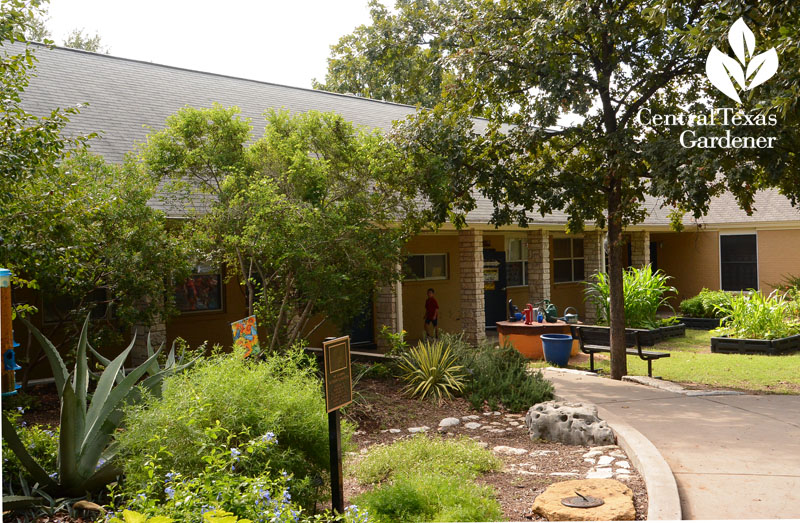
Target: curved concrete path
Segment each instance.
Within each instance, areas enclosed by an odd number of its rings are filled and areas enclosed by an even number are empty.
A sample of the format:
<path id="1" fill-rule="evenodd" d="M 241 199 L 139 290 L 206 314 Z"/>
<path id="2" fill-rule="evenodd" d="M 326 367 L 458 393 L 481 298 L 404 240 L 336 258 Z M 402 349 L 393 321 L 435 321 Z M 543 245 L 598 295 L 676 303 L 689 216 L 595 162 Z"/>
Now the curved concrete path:
<path id="1" fill-rule="evenodd" d="M 569 401 L 585 401 L 597 405 L 601 416 L 608 420 L 620 420 L 632 426 L 652 442 L 670 466 L 677 482 L 684 519 L 775 519 L 800 518 L 800 396 L 755 395 L 721 396 L 689 396 L 636 384 L 591 376 L 545 370 L 546 377 L 554 382 L 557 396 Z"/>

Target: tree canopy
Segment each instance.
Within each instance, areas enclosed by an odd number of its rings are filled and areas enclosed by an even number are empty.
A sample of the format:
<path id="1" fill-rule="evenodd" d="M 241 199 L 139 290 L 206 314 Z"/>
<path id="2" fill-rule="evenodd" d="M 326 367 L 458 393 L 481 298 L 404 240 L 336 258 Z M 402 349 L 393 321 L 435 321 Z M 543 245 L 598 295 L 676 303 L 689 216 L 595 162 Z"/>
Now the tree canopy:
<path id="1" fill-rule="evenodd" d="M 320 322 L 310 323 L 313 317 L 331 320 L 343 328 L 367 307 L 377 286 L 396 280 L 402 246 L 424 217 L 415 200 L 413 185 L 407 183 L 409 170 L 398 151 L 378 134 L 361 130 L 334 114 L 313 112 L 295 115 L 268 110 L 265 136 L 250 145 L 250 123 L 238 117 L 238 109 L 215 106 L 209 109 L 185 108 L 169 118 L 165 129 L 150 136 L 141 156 L 143 169 L 158 177 L 165 177 L 173 196 L 189 207 L 202 195 L 207 196 L 205 207 L 185 211 L 193 219 L 195 233 L 204 238 L 210 259 L 227 267 L 229 277 L 238 278 L 251 311 L 268 334 L 271 349 L 287 347 L 312 332 Z"/>
<path id="2" fill-rule="evenodd" d="M 370 24 L 357 27 L 351 34 L 343 36 L 337 44 L 331 46 L 331 55 L 328 61 L 328 69 L 324 82 L 313 81 L 314 88 L 406 104 L 432 107 L 453 82 L 453 69 L 441 59 L 448 53 L 448 39 L 443 35 L 452 25 L 450 0 L 397 0 L 394 13 L 377 0 L 371 0 L 369 6 L 372 20 Z"/>
<path id="3" fill-rule="evenodd" d="M 751 210 L 755 190 L 776 180 L 750 159 L 771 154 L 769 149 L 754 152 L 732 149 L 684 147 L 679 139 L 685 131 L 713 137 L 769 134 L 774 128 L 766 122 L 747 127 L 687 118 L 662 126 L 646 116 L 687 113 L 707 115 L 719 108 L 720 99 L 703 75 L 708 50 L 692 44 L 692 36 L 704 31 L 706 2 L 696 1 L 678 5 L 641 1 L 610 1 L 510 0 L 489 3 L 476 0 L 462 3 L 444 37 L 453 49 L 445 59 L 456 74 L 454 85 L 433 109 L 420 112 L 397 128 L 395 136 L 419 165 L 421 182 L 432 199 L 439 220 L 461 216 L 474 207 L 476 192 L 494 201 L 493 224 L 528 223 L 532 216 L 563 210 L 568 214 L 568 231 L 579 232 L 589 222 L 608 230 L 612 341 L 612 376 L 618 379 L 627 372 L 624 345 L 624 311 L 622 306 L 623 232 L 627 226 L 641 222 L 646 215 L 645 198 L 649 196 L 674 207 L 673 220 L 677 227 L 687 211 L 697 218 L 707 212 L 710 198 L 727 190 L 734 194 L 742 207 Z M 477 113 L 489 119 L 486 132 L 478 133 L 470 117 Z M 755 101 L 730 109 L 730 114 L 757 112 Z"/>

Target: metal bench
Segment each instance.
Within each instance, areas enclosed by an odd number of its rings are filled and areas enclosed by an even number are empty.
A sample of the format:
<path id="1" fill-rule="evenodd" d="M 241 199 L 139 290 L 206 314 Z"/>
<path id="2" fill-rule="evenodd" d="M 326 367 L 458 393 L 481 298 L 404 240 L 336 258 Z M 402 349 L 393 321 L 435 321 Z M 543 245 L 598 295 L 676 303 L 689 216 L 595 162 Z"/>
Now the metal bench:
<path id="1" fill-rule="evenodd" d="M 579 341 L 580 350 L 590 356 L 590 370 L 594 372 L 594 353 L 610 353 L 610 328 L 595 326 L 571 326 L 571 327 L 572 336 Z M 657 359 L 670 357 L 670 353 L 647 350 L 643 350 L 640 340 L 640 333 L 643 329 L 625 329 L 626 354 L 635 355 L 648 363 L 648 376 L 652 378 L 652 361 Z"/>

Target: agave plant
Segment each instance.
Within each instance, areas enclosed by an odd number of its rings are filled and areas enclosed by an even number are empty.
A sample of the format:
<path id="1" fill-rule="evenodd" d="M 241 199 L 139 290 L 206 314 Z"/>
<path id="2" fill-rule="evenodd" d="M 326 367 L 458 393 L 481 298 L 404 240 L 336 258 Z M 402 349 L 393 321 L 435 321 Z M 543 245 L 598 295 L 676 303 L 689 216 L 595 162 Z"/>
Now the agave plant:
<path id="1" fill-rule="evenodd" d="M 164 346 L 153 352 L 148 335 L 147 345 L 148 357 L 143 364 L 126 374 L 123 365 L 134 345 L 136 339 L 112 361 L 101 357 L 88 345 L 88 316 L 79 337 L 74 371 L 70 374 L 56 348 L 41 332 L 28 322 L 23 320 L 42 347 L 50 363 L 61 403 L 60 427 L 58 457 L 58 472 L 50 475 L 28 452 L 20 440 L 14 425 L 4 415 L 2 421 L 3 437 L 31 477 L 38 485 L 39 490 L 54 496 L 80 496 L 99 489 L 114 480 L 121 473 L 113 460 L 115 450 L 111 440 L 122 419 L 122 407 L 128 403 L 138 401 L 141 395 L 136 386 L 142 377 L 141 386 L 159 395 L 163 377 L 192 365 L 193 361 L 183 365 L 176 361 L 174 344 L 167 358 L 167 364 L 163 370 L 158 366 L 157 359 Z M 96 354 L 105 367 L 89 400 L 89 371 L 87 349 Z"/>
<path id="2" fill-rule="evenodd" d="M 402 373 L 401 377 L 406 383 L 405 392 L 412 397 L 423 399 L 430 395 L 440 401 L 446 398 L 450 398 L 454 392 L 463 392 L 465 377 L 463 366 L 459 365 L 457 356 L 449 344 L 445 344 L 441 341 L 421 342 L 415 347 L 410 348 L 407 353 L 401 355 L 397 364 Z"/>

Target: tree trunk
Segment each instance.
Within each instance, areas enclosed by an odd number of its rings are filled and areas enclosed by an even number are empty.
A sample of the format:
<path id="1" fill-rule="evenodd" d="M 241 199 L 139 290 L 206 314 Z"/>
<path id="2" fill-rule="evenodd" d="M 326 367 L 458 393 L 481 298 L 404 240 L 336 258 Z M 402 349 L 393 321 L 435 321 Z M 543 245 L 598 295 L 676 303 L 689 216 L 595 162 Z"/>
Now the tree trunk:
<path id="1" fill-rule="evenodd" d="M 611 364 L 611 379 L 621 380 L 623 376 L 627 375 L 627 357 L 625 343 L 625 326 L 623 280 L 623 255 L 626 251 L 623 244 L 621 219 L 619 215 L 622 202 L 621 185 L 619 181 L 612 178 L 612 182 L 608 211 L 608 235 L 609 265 L 608 269 L 610 298 L 609 309 Z"/>

